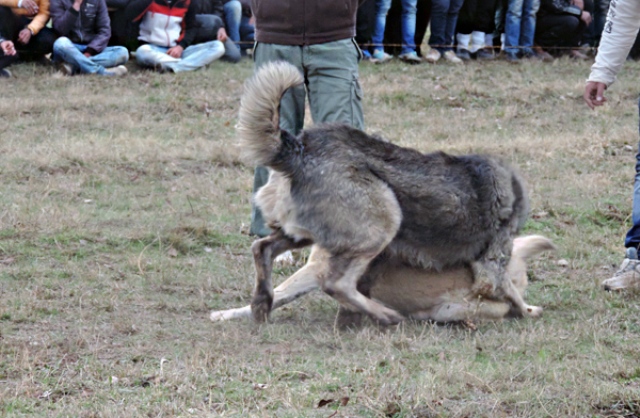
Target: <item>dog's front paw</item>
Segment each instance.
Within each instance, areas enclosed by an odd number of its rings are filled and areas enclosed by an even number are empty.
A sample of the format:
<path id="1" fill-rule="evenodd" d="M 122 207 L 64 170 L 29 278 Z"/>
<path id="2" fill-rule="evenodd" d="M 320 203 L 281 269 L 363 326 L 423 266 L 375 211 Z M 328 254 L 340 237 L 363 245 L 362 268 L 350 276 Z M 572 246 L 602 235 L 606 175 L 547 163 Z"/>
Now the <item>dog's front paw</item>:
<path id="1" fill-rule="evenodd" d="M 399 323 L 405 320 L 405 317 L 398 312 L 394 310 L 385 307 L 371 317 L 372 319 L 381 325 L 394 325 Z"/>
<path id="2" fill-rule="evenodd" d="M 251 305 L 251 309 L 252 315 L 255 321 L 259 323 L 263 323 L 267 321 L 270 312 L 272 307 L 273 298 L 270 294 L 266 293 L 256 293 L 253 298 Z"/>

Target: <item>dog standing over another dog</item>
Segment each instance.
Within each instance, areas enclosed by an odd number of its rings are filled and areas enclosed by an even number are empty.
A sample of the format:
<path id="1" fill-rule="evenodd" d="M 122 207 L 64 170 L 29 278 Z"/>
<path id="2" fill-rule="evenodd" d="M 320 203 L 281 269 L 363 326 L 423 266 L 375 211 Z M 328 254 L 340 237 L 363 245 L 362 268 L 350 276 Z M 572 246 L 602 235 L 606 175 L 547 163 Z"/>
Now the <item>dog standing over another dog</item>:
<path id="1" fill-rule="evenodd" d="M 312 245 L 321 254 L 320 261 L 307 269 L 323 290 L 349 311 L 365 313 L 381 324 L 394 324 L 404 319 L 404 315 L 358 292 L 358 283 L 373 261 L 380 256 L 413 267 L 438 270 L 469 265 L 473 275 L 473 293 L 489 298 L 507 301 L 518 315 L 537 316 L 543 311 L 538 307 L 527 305 L 505 272 L 510 259 L 513 238 L 521 229 L 528 214 L 528 199 L 522 180 L 516 171 L 496 157 L 479 155 L 454 156 L 439 152 L 426 154 L 396 145 L 348 126 L 339 124 L 322 124 L 303 131 L 296 137 L 279 128 L 279 101 L 286 90 L 303 82 L 302 76 L 295 67 L 284 61 L 263 66 L 245 84 L 245 92 L 241 101 L 238 128 L 241 149 L 248 164 L 267 166 L 271 173 L 269 181 L 254 197 L 274 234 L 253 243 L 252 250 L 256 266 L 256 285 L 251 306 L 253 318 L 261 323 L 266 320 L 272 307 L 274 294 L 271 278 L 273 258 L 285 251 Z"/>

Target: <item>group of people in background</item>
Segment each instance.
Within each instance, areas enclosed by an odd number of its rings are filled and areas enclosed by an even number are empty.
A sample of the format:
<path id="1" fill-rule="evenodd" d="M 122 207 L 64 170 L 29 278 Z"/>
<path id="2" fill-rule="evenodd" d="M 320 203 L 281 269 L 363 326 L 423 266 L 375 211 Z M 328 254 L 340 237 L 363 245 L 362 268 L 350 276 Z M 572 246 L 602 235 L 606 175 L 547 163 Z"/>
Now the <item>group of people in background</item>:
<path id="1" fill-rule="evenodd" d="M 6 67 L 19 59 L 53 63 L 66 75 L 82 73 L 110 76 L 120 76 L 127 73 L 126 63 L 132 50 L 139 66 L 162 72 L 176 72 L 196 70 L 220 58 L 237 63 L 254 41 L 254 28 L 249 0 L 0 0 L 0 77 L 10 77 L 11 73 Z"/>
<path id="2" fill-rule="evenodd" d="M 578 59 L 590 59 L 586 51 L 592 51 L 597 47 L 605 22 L 610 0 L 367 0 L 361 7 L 358 15 L 359 27 L 358 40 L 366 56 L 376 63 L 386 62 L 393 57 L 390 50 L 399 48 L 398 58 L 411 63 L 446 61 L 458 64 L 471 59 L 494 59 L 498 50 L 507 61 L 514 62 L 524 58 L 530 58 L 548 61 L 563 55 Z M 420 53 L 421 42 L 426 32 L 424 21 L 429 21 L 430 33 L 428 41 L 429 48 L 424 55 Z"/>
<path id="3" fill-rule="evenodd" d="M 6 67 L 18 59 L 46 61 L 49 56 L 64 74 L 87 73 L 105 75 L 124 75 L 127 71 L 125 66 L 131 51 L 140 66 L 163 72 L 178 72 L 198 69 L 220 58 L 229 62 L 237 62 L 252 48 L 255 37 L 254 19 L 249 0 L 0 0 L 0 76 L 10 76 Z M 356 38 L 363 52 L 363 58 L 379 64 L 388 61 L 395 55 L 403 61 L 416 64 L 424 61 L 432 63 L 442 60 L 458 64 L 471 59 L 494 59 L 499 51 L 507 61 L 516 62 L 523 58 L 550 60 L 563 54 L 578 59 L 588 59 L 586 52 L 596 48 L 604 26 L 610 0 L 365 0 L 359 2 Z M 431 27 L 427 51 L 421 51 L 427 27 Z"/>

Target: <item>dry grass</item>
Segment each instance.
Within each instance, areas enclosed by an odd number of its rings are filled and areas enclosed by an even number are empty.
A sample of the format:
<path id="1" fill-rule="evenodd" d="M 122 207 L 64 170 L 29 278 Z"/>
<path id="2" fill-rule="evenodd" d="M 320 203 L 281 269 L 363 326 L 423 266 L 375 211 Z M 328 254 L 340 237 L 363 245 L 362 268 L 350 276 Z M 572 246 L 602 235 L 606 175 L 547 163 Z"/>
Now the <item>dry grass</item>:
<path id="1" fill-rule="evenodd" d="M 336 303 L 319 293 L 273 314 L 272 322 L 261 327 L 249 322 L 210 324 L 207 312 L 248 302 L 253 272 L 247 229 L 253 169 L 238 164 L 233 131 L 243 79 L 253 72 L 249 61 L 234 66 L 217 62 L 204 71 L 174 76 L 138 71 L 123 79 L 61 78 L 40 67 L 22 64 L 13 70 L 20 77 L 0 85 L 0 416 L 314 416 L 427 417 L 640 416 L 639 291 L 608 295 L 598 287 L 621 260 L 623 235 L 628 227 L 635 151 L 638 138 L 636 100 L 638 63 L 627 63 L 619 82 L 609 91 L 610 104 L 591 113 L 580 99 L 589 64 L 561 60 L 549 65 L 535 62 L 514 66 L 501 62 L 451 66 L 361 65 L 368 131 L 383 133 L 389 140 L 425 151 L 439 149 L 455 153 L 486 152 L 501 154 L 519 165 L 530 186 L 533 212 L 526 231 L 546 234 L 558 244 L 559 252 L 534 263 L 528 301 L 546 307 L 543 319 L 480 324 L 478 330 L 411 322 L 382 330 L 372 325 L 344 331 L 334 329 Z M 292 272 L 291 267 L 278 270 L 278 280 Z"/>

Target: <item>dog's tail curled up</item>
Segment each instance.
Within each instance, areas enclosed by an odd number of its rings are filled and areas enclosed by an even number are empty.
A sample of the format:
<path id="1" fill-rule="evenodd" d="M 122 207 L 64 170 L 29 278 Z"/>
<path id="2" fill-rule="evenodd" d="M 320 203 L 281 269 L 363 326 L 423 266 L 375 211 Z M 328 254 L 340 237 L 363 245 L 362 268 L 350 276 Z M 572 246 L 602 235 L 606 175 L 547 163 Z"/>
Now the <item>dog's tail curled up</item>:
<path id="1" fill-rule="evenodd" d="M 289 88 L 297 86 L 304 82 L 303 76 L 295 66 L 283 61 L 264 64 L 252 77 L 245 82 L 243 95 L 240 106 L 239 119 L 237 126 L 242 159 L 248 164 L 273 167 L 283 144 L 281 138 L 285 137 L 279 127 L 279 107 L 282 96 Z M 287 135 L 287 139 L 294 139 L 291 135 Z"/>

